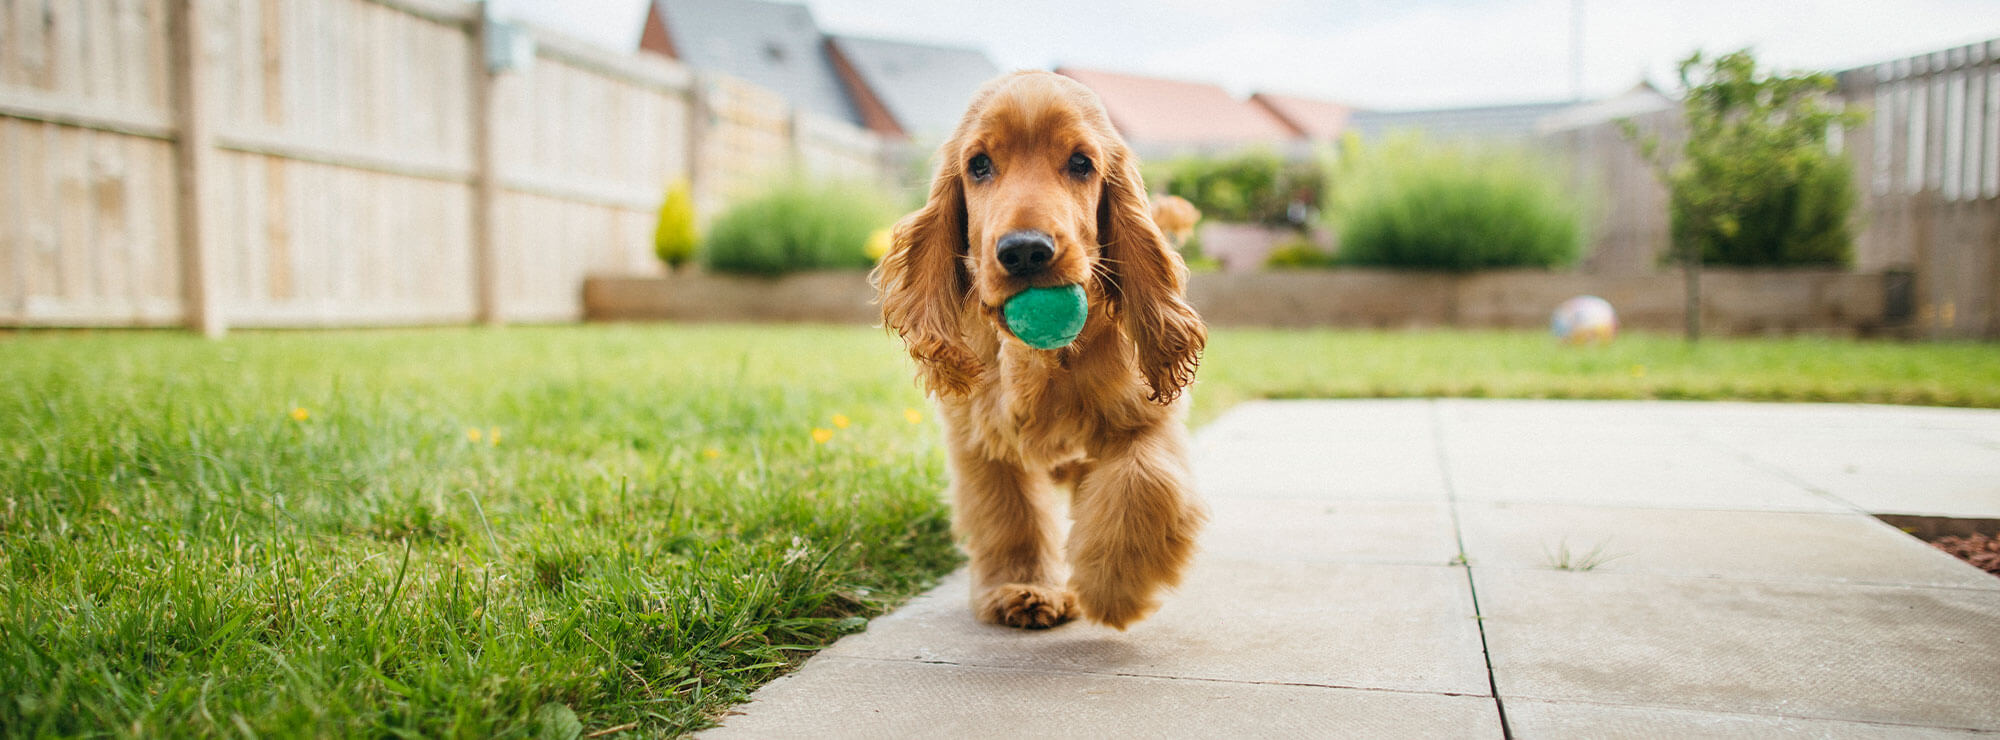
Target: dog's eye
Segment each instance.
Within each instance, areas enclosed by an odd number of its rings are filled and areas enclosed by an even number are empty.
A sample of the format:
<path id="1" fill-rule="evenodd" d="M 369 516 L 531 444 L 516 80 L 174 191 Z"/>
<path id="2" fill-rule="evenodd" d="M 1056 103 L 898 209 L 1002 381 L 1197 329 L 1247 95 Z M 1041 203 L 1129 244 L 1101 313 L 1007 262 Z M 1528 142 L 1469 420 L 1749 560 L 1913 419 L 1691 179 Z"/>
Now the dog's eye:
<path id="1" fill-rule="evenodd" d="M 1083 178 L 1091 174 L 1095 170 L 1092 161 L 1085 155 L 1077 152 L 1068 160 L 1067 167 L 1069 174 L 1074 177 Z"/>
<path id="2" fill-rule="evenodd" d="M 985 154 L 979 154 L 972 157 L 967 164 L 968 174 L 976 181 L 984 181 L 991 178 L 994 174 L 993 163 L 989 156 Z"/>

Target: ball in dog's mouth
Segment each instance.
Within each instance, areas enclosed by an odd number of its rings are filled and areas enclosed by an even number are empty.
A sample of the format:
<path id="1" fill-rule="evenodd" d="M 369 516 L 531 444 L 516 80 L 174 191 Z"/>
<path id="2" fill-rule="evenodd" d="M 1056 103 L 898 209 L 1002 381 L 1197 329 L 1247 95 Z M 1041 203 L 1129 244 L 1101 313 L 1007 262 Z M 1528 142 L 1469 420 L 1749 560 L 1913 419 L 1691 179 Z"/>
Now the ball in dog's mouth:
<path id="1" fill-rule="evenodd" d="M 1008 330 L 1024 343 L 1037 349 L 1050 350 L 1067 346 L 1078 336 L 1087 318 L 1087 300 L 1082 285 L 1072 284 L 1060 286 L 1029 288 L 1009 299 L 1001 308 Z"/>

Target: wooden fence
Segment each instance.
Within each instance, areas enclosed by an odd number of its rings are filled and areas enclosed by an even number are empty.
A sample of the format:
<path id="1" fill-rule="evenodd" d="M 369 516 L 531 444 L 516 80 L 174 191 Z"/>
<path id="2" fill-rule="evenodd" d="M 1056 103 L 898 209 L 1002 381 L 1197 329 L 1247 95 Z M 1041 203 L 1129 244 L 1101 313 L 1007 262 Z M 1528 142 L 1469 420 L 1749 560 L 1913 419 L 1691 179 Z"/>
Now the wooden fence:
<path id="1" fill-rule="evenodd" d="M 1904 269 L 1914 273 L 1913 321 L 1919 334 L 1936 337 L 2000 338 L 2000 39 L 1843 72 L 1839 76 L 1841 95 L 1869 112 L 1867 123 L 1846 135 L 1844 144 L 1856 164 L 1856 185 L 1863 191 L 1862 228 L 1855 253 L 1858 270 Z"/>
<path id="2" fill-rule="evenodd" d="M 775 96 L 736 80 L 697 74 L 661 58 L 613 53 L 539 32 L 533 62 L 511 71 L 489 72 L 481 39 L 496 30 L 475 4 L 445 0 L 11 0 L 0 4 L 0 326 L 193 326 L 213 335 L 230 326 L 330 326 L 578 319 L 584 274 L 656 272 L 650 249 L 655 210 L 668 182 L 688 178 L 704 214 L 791 166 L 815 172 L 884 177 L 889 153 L 882 141 L 851 126 L 795 111 Z"/>
<path id="3" fill-rule="evenodd" d="M 1908 330 L 1915 336 L 1938 338 L 2000 338 L 2000 39 L 1837 73 L 1840 97 L 1868 114 L 1863 125 L 1839 133 L 1835 144 L 1851 158 L 1861 202 L 1856 215 L 1855 271 L 1910 275 Z M 1578 182 L 1593 202 L 1593 245 L 1584 269 L 1597 274 L 1640 274 L 1659 269 L 1659 257 L 1668 247 L 1667 197 L 1652 171 L 1611 123 L 1553 134 L 1546 143 L 1575 164 Z M 1678 109 L 1637 117 L 1639 127 L 1661 134 L 1668 149 L 1678 147 Z"/>

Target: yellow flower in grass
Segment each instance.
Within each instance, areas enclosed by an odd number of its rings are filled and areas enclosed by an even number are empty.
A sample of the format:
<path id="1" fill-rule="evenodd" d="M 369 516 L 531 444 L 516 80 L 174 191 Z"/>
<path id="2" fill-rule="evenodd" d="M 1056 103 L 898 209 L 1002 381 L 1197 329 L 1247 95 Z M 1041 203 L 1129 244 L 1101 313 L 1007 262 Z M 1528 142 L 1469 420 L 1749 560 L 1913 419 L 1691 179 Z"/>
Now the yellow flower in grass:
<path id="1" fill-rule="evenodd" d="M 707 447 L 702 452 L 703 457 L 709 460 L 714 460 L 719 458 L 722 453 L 718 448 L 712 447 Z"/>
<path id="2" fill-rule="evenodd" d="M 834 414 L 831 418 L 832 424 L 839 429 L 847 429 L 852 421 L 846 416 L 842 414 Z"/>
<path id="3" fill-rule="evenodd" d="M 305 407 L 295 407 L 290 413 L 290 417 L 295 421 L 302 422 L 308 420 L 310 416 L 310 412 Z"/>
<path id="4" fill-rule="evenodd" d="M 487 432 L 487 438 L 491 446 L 497 446 L 501 440 L 501 430 L 497 427 L 492 427 Z"/>
<path id="5" fill-rule="evenodd" d="M 873 231 L 864 246 L 864 254 L 874 260 L 880 260 L 893 247 L 893 235 L 892 230 L 887 228 Z"/>
<path id="6" fill-rule="evenodd" d="M 818 444 L 825 444 L 831 440 L 834 433 L 832 429 L 818 428 L 813 428 L 811 434 L 813 441 Z"/>
<path id="7" fill-rule="evenodd" d="M 473 427 L 466 430 L 466 436 L 469 442 L 477 443 L 482 440 L 483 433 L 479 428 Z"/>
<path id="8" fill-rule="evenodd" d="M 920 424 L 923 420 L 923 415 L 917 408 L 905 408 L 904 415 L 907 421 L 911 424 Z"/>

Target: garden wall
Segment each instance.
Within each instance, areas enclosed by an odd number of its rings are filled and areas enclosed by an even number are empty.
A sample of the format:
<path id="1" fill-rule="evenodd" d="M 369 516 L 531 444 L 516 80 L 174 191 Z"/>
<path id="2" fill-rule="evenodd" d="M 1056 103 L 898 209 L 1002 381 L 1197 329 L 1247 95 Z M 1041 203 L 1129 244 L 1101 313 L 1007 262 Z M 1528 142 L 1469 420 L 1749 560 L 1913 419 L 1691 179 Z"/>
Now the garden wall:
<path id="1" fill-rule="evenodd" d="M 795 111 L 774 94 L 728 78 L 703 75 L 656 56 L 611 52 L 541 32 L 525 65 L 489 72 L 484 41 L 508 33 L 462 0 L 12 0 L 0 9 L 0 326 L 190 326 L 214 335 L 231 326 L 316 326 L 574 320 L 582 314 L 579 289 L 585 273 L 655 274 L 651 238 L 657 206 L 669 181 L 688 177 L 705 213 L 788 167 L 881 179 L 887 171 L 884 142 L 855 127 Z"/>
<path id="2" fill-rule="evenodd" d="M 1433 327 L 1542 328 L 1557 304 L 1575 295 L 1594 294 L 1611 301 L 1627 328 L 1675 332 L 1682 326 L 1683 285 L 1678 275 L 1612 276 L 1532 271 L 1503 271 L 1458 275 L 1367 270 L 1195 274 L 1190 285 L 1190 300 L 1211 325 L 1253 327 L 1428 328 Z M 828 272 L 769 279 L 683 274 L 662 278 L 591 278 L 585 288 L 586 317 L 592 320 L 769 321 L 876 324 L 880 319 L 864 274 L 856 272 Z M 1899 276 L 1824 271 L 1714 270 L 1703 275 L 1704 325 L 1719 333 L 1873 335 L 1901 331 L 1900 310 L 1890 298 Z"/>

